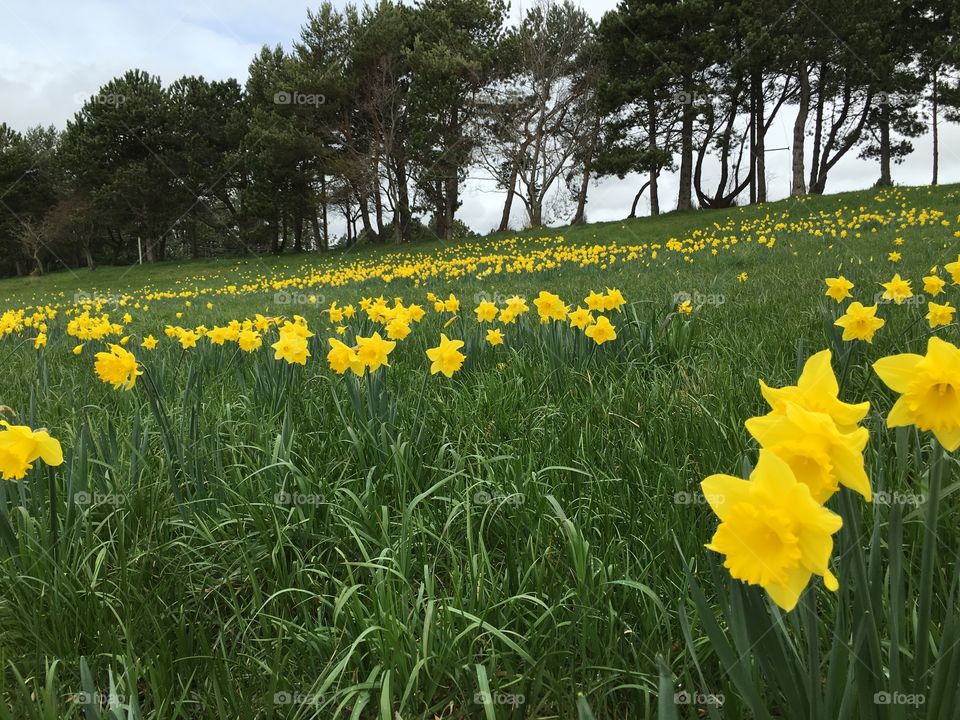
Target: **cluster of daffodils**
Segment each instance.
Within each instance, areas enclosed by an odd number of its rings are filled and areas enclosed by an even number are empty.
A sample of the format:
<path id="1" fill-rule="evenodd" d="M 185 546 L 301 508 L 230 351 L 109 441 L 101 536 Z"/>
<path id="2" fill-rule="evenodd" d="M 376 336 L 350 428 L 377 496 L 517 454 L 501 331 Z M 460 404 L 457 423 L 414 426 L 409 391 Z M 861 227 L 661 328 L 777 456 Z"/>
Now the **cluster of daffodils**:
<path id="1" fill-rule="evenodd" d="M 841 401 L 829 351 L 823 351 L 808 359 L 797 385 L 773 389 L 761 382 L 761 391 L 771 410 L 766 416 L 749 419 L 745 427 L 760 445 L 758 464 L 748 480 L 716 474 L 700 483 L 706 499 L 721 522 L 707 548 L 725 556 L 724 565 L 735 579 L 763 587 L 780 608 L 792 611 L 813 574 L 823 576 L 827 589 L 837 590 L 838 582 L 828 567 L 835 533 L 842 527 L 841 518 L 823 505 L 844 485 L 871 501 L 871 490 L 862 455 L 868 440 L 868 431 L 858 425 L 869 411 L 870 403 L 850 404 Z M 912 426 L 923 432 L 932 432 L 946 452 L 960 449 L 960 348 L 938 337 L 929 337 L 926 355 L 906 353 L 882 358 L 873 363 L 873 370 L 889 388 L 899 395 L 885 421 L 889 428 Z"/>
<path id="2" fill-rule="evenodd" d="M 866 305 L 858 301 L 852 301 L 843 314 L 834 323 L 843 329 L 843 341 L 857 340 L 872 343 L 874 336 L 885 324 L 885 320 L 877 316 L 878 304 Z M 883 289 L 881 299 L 900 305 L 914 297 L 912 282 L 897 273 L 890 281 L 880 284 Z M 953 324 L 956 308 L 948 302 L 940 303 L 929 300 L 925 317 L 931 329 Z M 824 279 L 827 286 L 825 295 L 840 303 L 851 297 L 855 284 L 842 275 Z M 938 274 L 938 267 L 932 267 L 929 274 L 923 278 L 923 292 L 935 298 L 945 291 L 947 281 Z M 944 265 L 954 285 L 960 285 L 960 256 L 957 261 Z"/>
<path id="3" fill-rule="evenodd" d="M 63 462 L 62 445 L 44 429 L 34 430 L 26 426 L 12 425 L 6 421 L 0 421 L 0 477 L 4 480 L 19 480 L 24 477 L 38 459 L 50 466 L 60 466 Z"/>
<path id="4" fill-rule="evenodd" d="M 808 359 L 797 385 L 774 389 L 761 382 L 761 391 L 770 408 L 769 414 L 746 421 L 746 428 L 760 445 L 759 460 L 749 480 L 719 474 L 708 477 L 701 484 L 706 499 L 721 521 L 707 548 L 725 556 L 724 565 L 735 579 L 763 587 L 778 606 L 788 611 L 794 608 L 813 574 L 822 576 L 828 589 L 837 590 L 838 582 L 827 566 L 833 549 L 833 535 L 842 527 L 842 519 L 823 505 L 844 485 L 871 500 L 870 484 L 864 468 L 863 452 L 868 441 L 868 431 L 858 425 L 868 412 L 870 403 L 848 404 L 838 399 L 839 387 L 831 365 L 831 352 L 825 350 Z"/>

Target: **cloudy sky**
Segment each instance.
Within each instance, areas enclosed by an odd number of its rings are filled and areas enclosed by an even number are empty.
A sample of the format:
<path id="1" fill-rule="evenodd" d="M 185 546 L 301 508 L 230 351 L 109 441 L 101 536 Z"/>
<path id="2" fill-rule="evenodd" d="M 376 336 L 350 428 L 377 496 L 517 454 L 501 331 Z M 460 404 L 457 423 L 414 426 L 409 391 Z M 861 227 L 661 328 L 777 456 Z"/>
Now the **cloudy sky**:
<path id="1" fill-rule="evenodd" d="M 5 0 L 0 31 L 0 120 L 20 130 L 39 124 L 63 125 L 102 84 L 129 69 L 139 68 L 160 76 L 166 84 L 186 74 L 203 75 L 209 79 L 246 78 L 249 61 L 263 44 L 290 46 L 305 19 L 308 6 L 299 0 L 165 0 L 162 4 L 140 0 Z M 610 220 L 625 217 L 640 179 L 600 179 L 591 188 L 588 214 L 589 220 Z M 499 221 L 500 194 L 480 176 L 470 179 L 459 216 L 476 230 L 485 232 Z M 858 160 L 852 152 L 831 171 L 827 192 L 869 187 L 878 175 L 876 164 Z M 915 141 L 915 153 L 893 172 L 896 183 L 923 184 L 931 180 L 931 144 L 929 134 Z M 941 126 L 941 182 L 960 182 L 960 127 Z M 788 151 L 771 152 L 768 161 L 768 185 L 772 200 L 787 195 L 789 183 Z M 790 146 L 792 116 L 788 108 L 773 124 L 767 140 L 768 149 Z M 676 178 L 666 177 L 661 190 L 661 205 L 668 210 L 676 199 Z M 615 0 L 587 0 L 582 6 L 596 18 L 615 6 Z M 514 2 L 510 13 L 515 17 L 522 12 L 523 3 Z M 639 211 L 648 209 L 644 197 Z"/>

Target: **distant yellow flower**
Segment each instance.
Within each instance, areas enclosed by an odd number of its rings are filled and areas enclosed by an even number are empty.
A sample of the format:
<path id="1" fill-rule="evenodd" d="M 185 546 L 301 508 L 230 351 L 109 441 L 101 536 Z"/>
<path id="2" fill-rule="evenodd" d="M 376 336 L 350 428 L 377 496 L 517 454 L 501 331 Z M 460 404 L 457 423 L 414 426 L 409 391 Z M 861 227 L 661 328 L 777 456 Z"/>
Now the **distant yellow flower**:
<path id="1" fill-rule="evenodd" d="M 450 293 L 448 299 L 444 303 L 444 310 L 450 313 L 455 313 L 459 311 L 460 307 L 460 303 L 453 293 Z"/>
<path id="2" fill-rule="evenodd" d="M 677 313 L 691 315 L 694 309 L 692 303 L 689 299 L 686 299 L 677 305 Z"/>
<path id="3" fill-rule="evenodd" d="M 402 340 L 410 334 L 410 328 L 408 323 L 400 317 L 389 322 L 386 327 L 387 337 L 392 340 Z"/>
<path id="4" fill-rule="evenodd" d="M 603 310 L 610 311 L 619 310 L 622 306 L 626 304 L 626 300 L 619 289 L 613 289 L 607 288 L 607 292 L 603 299 Z"/>
<path id="5" fill-rule="evenodd" d="M 461 368 L 466 358 L 460 350 L 465 344 L 460 340 L 449 340 L 445 334 L 441 333 L 439 346 L 426 350 L 427 357 L 432 361 L 431 368 L 431 374 L 441 373 L 449 378 Z"/>
<path id="6" fill-rule="evenodd" d="M 327 360 L 330 367 L 339 374 L 344 374 L 348 369 L 353 371 L 358 376 L 363 374 L 364 368 L 364 364 L 353 349 L 342 342 L 334 338 L 329 338 L 328 341 L 331 349 L 327 355 Z"/>
<path id="7" fill-rule="evenodd" d="M 835 278 L 826 278 L 825 282 L 827 286 L 827 290 L 825 294 L 833 299 L 838 303 L 842 302 L 843 300 L 852 296 L 849 291 L 856 286 L 842 275 Z"/>
<path id="8" fill-rule="evenodd" d="M 80 345 L 75 346 L 71 352 L 75 355 L 79 355 L 82 353 L 84 345 L 80 344 Z"/>
<path id="9" fill-rule="evenodd" d="M 262 338 L 259 333 L 252 329 L 248 329 L 240 332 L 237 338 L 238 345 L 243 352 L 249 353 L 259 349 L 262 345 Z"/>
<path id="10" fill-rule="evenodd" d="M 47 344 L 47 337 L 45 333 L 41 332 L 42 333 L 38 334 L 34 341 L 34 348 L 39 349 L 45 347 Z"/>
<path id="11" fill-rule="evenodd" d="M 383 339 L 379 333 L 375 333 L 370 337 L 366 338 L 357 336 L 356 340 L 358 347 L 357 354 L 359 359 L 371 372 L 375 372 L 380 366 L 389 366 L 388 357 L 395 347 L 397 343 Z"/>
<path id="12" fill-rule="evenodd" d="M 931 329 L 941 326 L 950 325 L 953 321 L 953 316 L 957 310 L 948 303 L 940 304 L 932 302 L 928 302 L 928 312 L 925 316 Z"/>
<path id="13" fill-rule="evenodd" d="M 763 587 L 778 606 L 787 611 L 793 610 L 813 574 L 823 576 L 826 587 L 834 592 L 840 584 L 827 567 L 833 547 L 832 537 L 842 526 L 841 518 L 815 501 L 806 485 L 798 481 L 789 465 L 769 451 L 761 449 L 757 465 L 748 481 L 726 475 L 712 475 L 700 483 L 705 498 L 721 522 L 707 548 L 725 556 L 724 565 L 735 579 Z"/>
<path id="14" fill-rule="evenodd" d="M 924 292 L 934 297 L 935 297 L 942 293 L 946 283 L 943 279 L 936 275 L 931 275 L 923 278 L 924 284 Z"/>
<path id="15" fill-rule="evenodd" d="M 496 318 L 498 311 L 496 304 L 487 300 L 482 300 L 474 310 L 478 322 L 491 322 Z"/>
<path id="16" fill-rule="evenodd" d="M 568 313 L 568 309 L 559 296 L 553 293 L 546 291 L 540 291 L 538 297 L 534 300 L 534 304 L 537 308 L 541 321 L 558 320 L 562 320 L 566 319 Z"/>
<path id="17" fill-rule="evenodd" d="M 10 425 L 7 421 L 0 421 L 0 457 L 0 476 L 4 480 L 18 480 L 23 478 L 37 459 L 42 459 L 48 466 L 59 466 L 64 462 L 60 443 L 44 429 L 34 431 L 30 427 Z"/>
<path id="18" fill-rule="evenodd" d="M 593 324 L 587 327 L 584 331 L 585 335 L 594 340 L 597 345 L 601 345 L 608 341 L 615 340 L 617 336 L 614 326 L 610 323 L 609 319 L 602 315 L 600 315 Z"/>
<path id="19" fill-rule="evenodd" d="M 579 306 L 574 311 L 569 314 L 569 321 L 572 327 L 579 329 L 584 329 L 593 323 L 594 319 L 590 311 Z"/>
<path id="20" fill-rule="evenodd" d="M 299 335 L 292 332 L 281 332 L 278 341 L 270 345 L 275 351 L 274 360 L 284 360 L 289 364 L 296 364 L 305 365 L 307 358 L 312 354 L 309 352 L 307 339 Z"/>
<path id="21" fill-rule="evenodd" d="M 900 396 L 892 408 L 887 418 L 888 428 L 914 425 L 921 431 L 932 431 L 943 447 L 952 452 L 960 446 L 960 348 L 933 335 L 929 338 L 926 355 L 902 354 L 881 358 L 874 363 L 873 368 L 882 381 Z"/>
<path id="22" fill-rule="evenodd" d="M 899 252 L 893 251 L 888 254 L 888 260 L 892 262 L 899 262 L 903 258 Z"/>
<path id="23" fill-rule="evenodd" d="M 738 277 L 738 281 L 742 283 L 743 283 L 747 282 L 748 278 L 748 274 L 745 272 L 741 272 L 739 276 Z"/>
<path id="24" fill-rule="evenodd" d="M 114 389 L 122 389 L 129 390 L 133 388 L 137 377 L 142 374 L 134 355 L 117 344 L 111 344 L 108 352 L 100 352 L 95 355 L 95 372 L 103 382 L 113 385 Z"/>
<path id="25" fill-rule="evenodd" d="M 877 305 L 867 307 L 858 302 L 853 302 L 848 307 L 845 314 L 836 320 L 834 324 L 844 329 L 842 337 L 843 341 L 860 340 L 872 343 L 875 332 L 885 325 L 885 320 L 876 317 Z"/>
<path id="26" fill-rule="evenodd" d="M 954 262 L 945 265 L 944 268 L 950 275 L 954 284 L 960 284 L 960 256 L 958 256 L 958 260 Z"/>
<path id="27" fill-rule="evenodd" d="M 880 283 L 885 290 L 882 296 L 884 300 L 892 300 L 899 306 L 903 301 L 913 296 L 910 281 L 902 279 L 898 272 L 888 283 Z"/>
<path id="28" fill-rule="evenodd" d="M 199 335 L 191 330 L 185 330 L 179 337 L 179 341 L 183 349 L 187 349 L 195 347 L 199 339 Z"/>
<path id="29" fill-rule="evenodd" d="M 502 345 L 504 337 L 502 331 L 498 329 L 489 329 L 486 333 L 486 341 L 492 346 Z"/>
<path id="30" fill-rule="evenodd" d="M 147 350 L 153 350 L 157 345 L 157 341 L 152 335 L 148 335 L 141 343 L 141 347 Z"/>
<path id="31" fill-rule="evenodd" d="M 606 304 L 604 295 L 591 290 L 589 295 L 584 300 L 589 310 L 597 312 L 604 312 Z"/>

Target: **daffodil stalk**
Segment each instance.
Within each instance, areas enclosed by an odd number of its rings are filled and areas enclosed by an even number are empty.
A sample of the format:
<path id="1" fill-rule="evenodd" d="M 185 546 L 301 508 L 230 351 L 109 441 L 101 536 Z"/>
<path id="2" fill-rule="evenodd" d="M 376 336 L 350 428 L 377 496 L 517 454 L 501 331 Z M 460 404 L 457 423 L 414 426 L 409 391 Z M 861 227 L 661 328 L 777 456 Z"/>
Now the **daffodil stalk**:
<path id="1" fill-rule="evenodd" d="M 933 596 L 933 576 L 935 568 L 937 551 L 937 530 L 941 489 L 946 466 L 946 453 L 937 439 L 933 439 L 929 469 L 928 493 L 924 529 L 924 541 L 922 549 L 920 587 L 917 622 L 917 642 L 915 672 L 915 677 L 921 678 L 927 669 L 929 646 L 929 629 Z"/>

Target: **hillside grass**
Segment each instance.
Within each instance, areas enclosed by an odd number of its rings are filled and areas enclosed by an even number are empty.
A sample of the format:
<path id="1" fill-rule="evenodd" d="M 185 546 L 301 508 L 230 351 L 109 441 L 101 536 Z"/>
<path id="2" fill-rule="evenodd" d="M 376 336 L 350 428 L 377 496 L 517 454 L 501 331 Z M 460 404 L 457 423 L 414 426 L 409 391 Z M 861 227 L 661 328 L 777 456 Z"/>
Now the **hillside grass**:
<path id="1" fill-rule="evenodd" d="M 131 393 L 115 392 L 93 375 L 93 344 L 77 357 L 58 317 L 43 352 L 33 350 L 30 333 L 0 338 L 0 403 L 62 440 L 67 462 L 0 487 L 4 521 L 0 567 L 0 681 L 13 717 L 76 718 L 115 681 L 120 698 L 149 718 L 425 718 L 574 718 L 580 694 L 598 719 L 653 717 L 658 693 L 658 655 L 680 677 L 701 683 L 684 648 L 678 608 L 691 608 L 683 572 L 686 562 L 704 579 L 719 562 L 704 549 L 717 521 L 698 495 L 698 482 L 715 471 L 736 474 L 757 455 L 742 421 L 765 410 L 757 383 L 792 384 L 804 357 L 837 341 L 822 278 L 842 273 L 856 283 L 855 297 L 871 305 L 880 283 L 899 271 L 920 291 L 931 266 L 957 259 L 960 186 L 857 193 L 417 246 L 360 248 L 342 252 L 111 267 L 0 281 L 0 310 L 73 301 L 73 296 L 224 287 L 233 277 L 291 278 L 348 263 L 478 250 L 516 236 L 519 249 L 541 247 L 538 238 L 563 235 L 566 245 L 657 244 L 716 232 L 740 236 L 734 251 L 694 252 L 691 263 L 664 248 L 655 260 L 435 281 L 418 286 L 402 278 L 314 288 L 317 305 L 277 306 L 274 292 L 152 300 L 148 312 L 133 311 L 131 347 L 149 372 Z M 332 329 L 320 309 L 378 295 L 424 304 L 427 291 L 461 298 L 461 315 L 450 325 L 432 312 L 390 357 L 391 367 L 374 381 L 358 382 L 332 374 L 323 359 Z M 486 347 L 471 312 L 478 298 L 553 291 L 575 306 L 590 291 L 619 287 L 631 305 L 611 318 L 622 336 L 603 348 L 540 328 L 534 319 L 508 329 L 504 347 Z M 213 325 L 259 313 L 303 314 L 316 334 L 307 367 L 281 367 L 266 346 L 254 357 L 208 344 L 187 353 L 161 334 L 166 323 Z M 857 347 L 846 370 L 845 399 L 874 402 L 867 424 L 874 439 L 890 436 L 881 423 L 890 398 L 868 369 L 871 359 L 917 345 L 925 335 L 924 307 L 881 308 L 887 324 L 871 347 Z M 866 218 L 845 239 L 818 236 L 836 214 L 898 213 L 905 207 L 942 211 L 946 221 L 900 227 Z M 452 380 L 429 375 L 425 353 L 442 331 L 467 340 L 468 363 Z M 743 710 L 706 647 L 701 661 L 712 687 L 727 689 L 723 717 L 741 717 Z M 774 229 L 775 248 L 745 242 L 750 230 L 810 218 L 804 229 Z M 956 504 L 941 520 L 948 546 L 958 549 Z M 678 292 L 704 301 L 688 318 L 674 314 Z M 135 347 L 148 332 L 163 341 L 152 354 Z M 957 343 L 956 325 L 942 335 Z M 907 518 L 907 537 L 920 520 Z"/>

